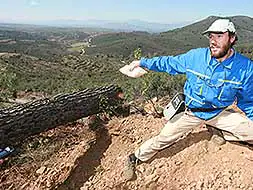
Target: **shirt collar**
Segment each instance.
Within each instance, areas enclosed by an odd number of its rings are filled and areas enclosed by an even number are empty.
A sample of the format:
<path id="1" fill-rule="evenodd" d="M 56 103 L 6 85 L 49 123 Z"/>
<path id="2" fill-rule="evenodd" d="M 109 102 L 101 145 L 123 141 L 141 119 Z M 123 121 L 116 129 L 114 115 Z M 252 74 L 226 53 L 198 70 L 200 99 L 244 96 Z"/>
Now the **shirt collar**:
<path id="1" fill-rule="evenodd" d="M 236 52 L 233 48 L 233 53 L 229 58 L 225 59 L 222 63 L 225 68 L 230 69 L 232 68 L 234 61 L 233 61 L 236 55 Z"/>
<path id="2" fill-rule="evenodd" d="M 233 65 L 234 61 L 233 61 L 236 56 L 236 50 L 235 52 L 234 48 L 232 48 L 233 50 L 233 55 L 226 59 L 222 62 L 221 62 L 224 67 L 228 69 L 231 69 Z M 209 57 L 208 66 L 210 63 L 212 58 L 211 55 L 210 49 L 208 48 L 209 53 Z M 213 59 L 215 59 L 214 57 Z"/>

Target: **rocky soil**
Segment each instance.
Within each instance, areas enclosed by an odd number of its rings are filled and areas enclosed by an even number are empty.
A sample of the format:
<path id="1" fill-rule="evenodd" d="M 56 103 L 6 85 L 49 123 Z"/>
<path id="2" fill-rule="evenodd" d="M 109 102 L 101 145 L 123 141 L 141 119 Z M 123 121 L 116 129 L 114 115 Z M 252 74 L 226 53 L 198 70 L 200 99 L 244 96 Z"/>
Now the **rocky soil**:
<path id="1" fill-rule="evenodd" d="M 253 153 L 249 146 L 233 143 L 227 143 L 219 147 L 210 140 L 211 135 L 204 126 L 198 127 L 189 135 L 168 148 L 160 152 L 150 161 L 137 166 L 137 179 L 133 181 L 125 182 L 123 175 L 124 164 L 127 156 L 131 153 L 146 140 L 158 133 L 166 121 L 162 118 L 155 118 L 151 115 L 134 114 L 124 118 L 114 118 L 102 127 L 94 132 L 89 129 L 87 122 L 78 123 L 74 125 L 61 127 L 57 131 L 46 133 L 57 137 L 64 131 L 65 137 L 61 137 L 61 142 L 65 142 L 65 148 L 60 149 L 46 159 L 34 162 L 16 164 L 1 168 L 0 189 L 63 189 L 100 190 L 119 189 L 186 190 L 253 190 Z"/>
<path id="2" fill-rule="evenodd" d="M 127 118 L 114 120 L 109 123 L 110 131 L 112 138 L 112 143 L 105 152 L 101 163 L 102 171 L 83 184 L 82 190 L 89 189 L 146 189 L 191 190 L 218 189 L 222 190 L 227 189 L 231 190 L 242 189 L 248 190 L 253 189 L 253 152 L 248 147 L 237 144 L 227 143 L 219 147 L 210 140 L 210 134 L 203 125 L 193 131 L 193 133 L 176 143 L 172 146 L 160 152 L 150 161 L 137 166 L 137 180 L 130 182 L 125 182 L 123 178 L 123 168 L 126 156 L 133 151 L 144 141 L 157 134 L 165 122 L 163 119 L 156 119 L 151 116 L 134 115 Z"/>

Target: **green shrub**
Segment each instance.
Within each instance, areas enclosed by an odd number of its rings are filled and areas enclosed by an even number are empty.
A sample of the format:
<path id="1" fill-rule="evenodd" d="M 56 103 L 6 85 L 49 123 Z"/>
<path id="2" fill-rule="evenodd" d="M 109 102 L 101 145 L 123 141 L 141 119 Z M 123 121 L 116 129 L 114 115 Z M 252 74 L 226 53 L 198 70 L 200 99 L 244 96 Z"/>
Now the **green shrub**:
<path id="1" fill-rule="evenodd" d="M 14 94 L 15 96 L 17 81 L 18 81 L 17 78 L 16 74 L 14 73 L 9 69 L 5 67 L 0 70 L 0 87 L 1 85 L 0 92 L 0 99 L 2 99 L 2 100 L 13 96 Z"/>

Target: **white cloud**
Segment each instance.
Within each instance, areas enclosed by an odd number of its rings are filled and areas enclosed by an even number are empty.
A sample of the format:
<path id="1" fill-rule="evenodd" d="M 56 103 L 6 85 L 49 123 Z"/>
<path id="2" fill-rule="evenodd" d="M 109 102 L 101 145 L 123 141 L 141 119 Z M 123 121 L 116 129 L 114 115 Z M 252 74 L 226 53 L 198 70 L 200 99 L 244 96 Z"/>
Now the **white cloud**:
<path id="1" fill-rule="evenodd" d="M 30 0 L 29 3 L 30 6 L 38 6 L 39 4 L 39 0 Z"/>

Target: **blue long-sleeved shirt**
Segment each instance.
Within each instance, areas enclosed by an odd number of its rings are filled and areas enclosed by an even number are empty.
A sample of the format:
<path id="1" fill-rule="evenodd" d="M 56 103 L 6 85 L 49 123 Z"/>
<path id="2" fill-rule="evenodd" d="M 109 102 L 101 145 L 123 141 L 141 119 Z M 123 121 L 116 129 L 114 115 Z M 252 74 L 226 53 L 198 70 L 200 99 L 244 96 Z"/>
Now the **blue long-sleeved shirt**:
<path id="1" fill-rule="evenodd" d="M 165 56 L 155 57 L 150 59 L 146 58 L 142 58 L 140 62 L 141 66 L 153 71 L 164 72 L 175 75 L 176 74 L 186 74 L 187 81 L 184 86 L 185 102 L 189 108 L 221 108 L 229 106 L 236 100 L 237 102 L 237 106 L 253 121 L 253 62 L 248 58 L 236 52 L 233 55 L 222 62 L 218 62 L 215 58 L 211 57 L 211 54 L 209 48 L 199 48 L 188 51 L 187 53 L 175 56 Z M 207 120 L 219 114 L 223 109 L 218 109 L 210 112 L 193 112 L 198 117 Z"/>

